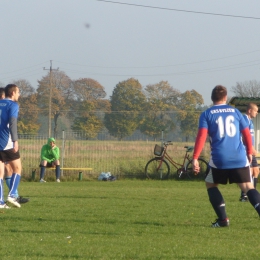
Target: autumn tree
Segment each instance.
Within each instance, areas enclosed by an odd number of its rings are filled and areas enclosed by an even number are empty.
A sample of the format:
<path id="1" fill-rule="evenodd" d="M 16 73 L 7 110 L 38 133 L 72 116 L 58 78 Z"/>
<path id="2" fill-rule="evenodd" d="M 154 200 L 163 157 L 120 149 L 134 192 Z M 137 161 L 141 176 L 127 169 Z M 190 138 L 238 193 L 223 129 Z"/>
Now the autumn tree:
<path id="1" fill-rule="evenodd" d="M 74 92 L 73 99 L 73 115 L 74 119 L 71 128 L 73 129 L 71 130 L 82 131 L 86 134 L 86 138 L 93 138 L 97 136 L 98 132 L 103 128 L 103 124 L 102 119 L 104 116 L 104 112 L 110 110 L 110 105 L 108 100 L 104 100 L 106 93 L 103 86 L 98 82 L 92 79 L 88 78 L 82 78 L 84 79 L 75 80 L 73 83 Z"/>
<path id="2" fill-rule="evenodd" d="M 39 110 L 37 104 L 37 94 L 35 90 L 27 80 L 21 79 L 13 82 L 13 84 L 15 84 L 19 87 L 20 93 L 19 103 L 20 109 L 19 108 L 18 129 L 19 133 L 28 134 L 35 134 L 39 131 L 40 125 L 38 121 Z"/>
<path id="3" fill-rule="evenodd" d="M 132 78 L 118 83 L 114 89 L 110 100 L 111 106 L 111 112 L 107 113 L 106 114 L 104 119 L 105 125 L 111 135 L 118 138 L 120 140 L 125 137 L 132 135 L 137 128 L 140 122 L 140 110 L 142 112 L 145 101 L 145 96 L 142 91 L 142 87 L 138 80 Z"/>
<path id="4" fill-rule="evenodd" d="M 198 127 L 198 123 L 200 115 L 202 109 L 201 106 L 203 105 L 204 101 L 202 95 L 201 95 L 197 92 L 194 90 L 190 90 L 192 91 L 187 91 L 181 94 L 178 109 L 178 118 L 180 122 L 180 126 L 182 133 L 185 137 L 185 140 L 188 141 L 192 137 L 196 136 Z"/>
<path id="5" fill-rule="evenodd" d="M 69 100 L 73 98 L 73 89 L 71 80 L 64 72 L 60 71 L 55 71 L 50 74 L 50 72 L 40 80 L 38 82 L 38 86 L 37 90 L 38 96 L 38 105 L 41 110 L 42 114 L 46 116 L 49 115 L 49 106 L 50 92 L 51 94 L 51 117 L 54 123 L 54 136 L 57 136 L 58 118 L 63 115 L 66 114 L 70 107 L 70 103 Z"/>
<path id="6" fill-rule="evenodd" d="M 231 89 L 234 94 L 239 97 L 259 97 L 260 95 L 260 82 L 259 82 L 255 80 L 250 80 L 252 81 L 238 82 L 237 81 L 236 86 L 232 86 Z"/>
<path id="7" fill-rule="evenodd" d="M 158 83 L 151 85 L 146 85 L 145 90 L 146 100 L 144 108 L 143 118 L 142 122 L 139 127 L 140 131 L 149 136 L 151 136 L 155 139 L 156 137 L 160 136 L 162 129 L 166 133 L 175 129 L 175 124 L 173 119 L 169 112 L 175 110 L 180 94 L 180 92 L 172 87 L 167 81 L 162 81 Z"/>

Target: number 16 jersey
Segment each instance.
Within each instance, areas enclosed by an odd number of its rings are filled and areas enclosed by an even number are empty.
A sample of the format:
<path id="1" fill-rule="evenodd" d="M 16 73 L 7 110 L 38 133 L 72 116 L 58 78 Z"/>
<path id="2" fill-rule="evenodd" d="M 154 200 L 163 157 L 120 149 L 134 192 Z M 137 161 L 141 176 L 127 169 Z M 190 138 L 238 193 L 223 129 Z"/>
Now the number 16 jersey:
<path id="1" fill-rule="evenodd" d="M 210 141 L 211 149 L 211 157 L 209 165 L 215 168 L 223 169 L 240 168 L 250 165 L 249 164 L 246 154 L 246 151 L 241 139 L 241 131 L 247 127 L 248 125 L 243 116 L 239 111 L 239 110 L 231 106 L 224 104 L 220 105 L 215 105 L 203 112 L 200 117 L 199 124 L 199 129 L 203 128 L 207 128 Z"/>

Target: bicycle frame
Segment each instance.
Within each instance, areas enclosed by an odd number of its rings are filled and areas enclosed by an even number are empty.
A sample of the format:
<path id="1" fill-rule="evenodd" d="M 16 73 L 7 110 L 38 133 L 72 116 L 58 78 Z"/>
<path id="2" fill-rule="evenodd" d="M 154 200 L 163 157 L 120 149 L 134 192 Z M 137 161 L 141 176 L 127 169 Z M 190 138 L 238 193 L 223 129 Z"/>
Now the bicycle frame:
<path id="1" fill-rule="evenodd" d="M 183 160 L 182 164 L 175 162 L 170 156 L 167 152 L 167 146 L 168 148 L 167 144 L 164 149 L 163 153 L 161 157 L 161 162 L 158 168 L 158 170 L 161 166 L 162 162 L 163 159 L 167 159 L 176 169 L 177 170 L 179 169 L 186 170 L 186 167 L 187 165 L 191 160 L 187 151 L 186 152 L 183 158 Z M 186 162 L 187 160 L 187 164 Z"/>
<path id="2" fill-rule="evenodd" d="M 146 164 L 145 168 L 145 172 L 146 176 L 150 179 L 155 179 L 159 177 L 160 179 L 164 179 L 168 178 L 170 173 L 174 173 L 174 168 L 176 169 L 178 178 L 188 178 L 193 179 L 195 175 L 196 175 L 196 179 L 203 179 L 207 173 L 208 169 L 208 162 L 203 158 L 199 157 L 198 159 L 201 170 L 200 173 L 194 175 L 192 161 L 192 156 L 191 154 L 194 149 L 194 146 L 183 146 L 187 149 L 179 161 L 174 160 L 174 156 L 170 156 L 167 150 L 168 145 L 172 145 L 172 141 L 168 141 L 163 143 L 163 147 L 155 144 L 154 151 L 155 158 L 151 158 Z"/>

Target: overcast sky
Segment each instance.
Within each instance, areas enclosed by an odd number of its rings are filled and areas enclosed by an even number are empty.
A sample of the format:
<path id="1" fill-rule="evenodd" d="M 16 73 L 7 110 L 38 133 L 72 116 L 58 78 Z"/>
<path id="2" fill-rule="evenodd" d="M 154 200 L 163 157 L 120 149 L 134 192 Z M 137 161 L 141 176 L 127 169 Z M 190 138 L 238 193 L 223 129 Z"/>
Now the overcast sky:
<path id="1" fill-rule="evenodd" d="M 206 104 L 210 104 L 210 94 L 213 87 L 218 84 L 223 84 L 229 89 L 237 83 L 252 80 L 260 81 L 260 36 L 259 32 L 260 24 L 260 0 L 254 0 L 117 0 L 113 1 L 83 0 L 0 0 L 0 81 L 5 85 L 17 79 L 26 79 L 37 89 L 37 82 L 48 72 L 42 68 L 50 69 L 50 59 L 53 67 L 65 72 L 71 79 L 90 78 L 97 80 L 105 89 L 108 99 L 118 82 L 134 77 L 144 86 L 157 83 L 163 80 L 168 82 L 175 88 L 182 92 L 194 89 L 202 95 Z M 241 17 L 252 17 L 251 19 Z"/>

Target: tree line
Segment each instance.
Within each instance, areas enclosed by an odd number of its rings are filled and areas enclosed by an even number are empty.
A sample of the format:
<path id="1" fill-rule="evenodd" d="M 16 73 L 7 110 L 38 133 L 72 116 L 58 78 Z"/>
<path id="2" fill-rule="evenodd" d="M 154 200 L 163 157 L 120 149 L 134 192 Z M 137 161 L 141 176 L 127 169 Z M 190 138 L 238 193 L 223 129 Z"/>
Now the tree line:
<path id="1" fill-rule="evenodd" d="M 48 116 L 49 112 L 49 103 L 51 99 L 51 119 L 53 122 L 53 135 L 57 136 L 59 117 L 65 117 L 69 122 L 69 126 L 72 130 L 85 132 L 86 138 L 95 138 L 102 129 L 106 128 L 110 135 L 120 140 L 131 135 L 137 130 L 146 135 L 155 139 L 160 136 L 162 130 L 166 133 L 179 129 L 186 141 L 195 136 L 197 131 L 198 120 L 201 112 L 206 109 L 202 95 L 193 89 L 189 91 L 182 92 L 172 87 L 167 81 L 163 81 L 143 87 L 137 79 L 132 78 L 119 82 L 114 88 L 110 99 L 106 99 L 106 93 L 103 86 L 95 80 L 90 78 L 82 78 L 75 80 L 70 79 L 65 72 L 59 71 L 55 71 L 44 76 L 39 80 L 37 89 L 34 89 L 28 81 L 23 79 L 12 82 L 20 88 L 21 96 L 19 100 L 20 108 L 18 123 L 19 133 L 26 134 L 37 134 L 41 126 L 40 116 Z M 252 81 L 244 83 L 239 83 L 231 90 L 240 97 L 247 93 L 256 93 L 255 86 L 257 82 Z M 50 91 L 52 94 L 50 100 Z"/>

